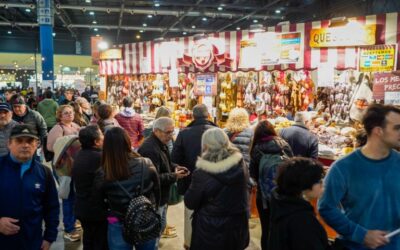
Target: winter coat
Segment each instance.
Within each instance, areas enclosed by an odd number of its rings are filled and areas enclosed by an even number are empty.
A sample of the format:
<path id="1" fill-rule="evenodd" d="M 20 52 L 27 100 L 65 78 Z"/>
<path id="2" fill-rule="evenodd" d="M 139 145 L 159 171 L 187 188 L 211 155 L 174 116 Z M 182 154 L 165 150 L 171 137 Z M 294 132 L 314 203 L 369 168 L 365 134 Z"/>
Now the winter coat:
<path id="1" fill-rule="evenodd" d="M 56 115 L 56 113 L 58 106 L 57 102 L 52 99 L 45 99 L 39 103 L 37 109 L 37 111 L 41 114 L 45 121 L 48 128 L 52 128 L 57 122 Z"/>
<path id="2" fill-rule="evenodd" d="M 267 137 L 262 139 L 261 141 L 254 145 L 252 150 L 250 153 L 251 158 L 250 163 L 250 176 L 258 182 L 259 176 L 259 164 L 262 157 L 261 151 L 264 154 L 281 154 L 282 150 L 288 157 L 293 157 L 293 153 L 289 145 L 286 141 L 279 137 L 275 137 L 271 136 L 272 137 Z"/>
<path id="3" fill-rule="evenodd" d="M 80 128 L 76 123 L 72 122 L 71 126 L 67 126 L 61 123 L 56 124 L 49 132 L 47 139 L 47 144 L 46 146 L 48 151 L 54 152 L 53 148 L 55 143 L 60 137 L 70 135 L 78 135 Z"/>
<path id="4" fill-rule="evenodd" d="M 2 128 L 0 128 L 0 156 L 2 156 L 7 155 L 9 151 L 7 145 L 12 128 L 18 123 L 13 120 L 11 120 L 9 124 L 6 125 Z"/>
<path id="5" fill-rule="evenodd" d="M 72 178 L 74 181 L 76 194 L 75 205 L 75 216 L 79 219 L 87 221 L 106 221 L 106 208 L 101 199 L 95 199 L 99 197 L 94 194 L 94 181 L 96 173 L 100 168 L 102 153 L 100 149 L 92 148 L 87 149 L 83 149 L 78 152 L 74 159 L 72 170 Z"/>
<path id="6" fill-rule="evenodd" d="M 142 167 L 143 165 L 143 179 L 144 177 L 143 194 L 157 207 L 160 198 L 159 187 L 159 179 L 155 168 L 149 159 L 140 157 L 138 158 L 132 158 L 129 163 L 129 170 L 131 174 L 129 179 L 119 181 L 120 184 L 134 197 L 139 195 L 142 175 Z M 118 217 L 121 221 L 123 219 L 130 201 L 131 200 L 123 190 L 119 186 L 116 181 L 106 181 L 104 178 L 104 174 L 103 170 L 99 170 L 96 174 L 94 184 L 97 195 L 107 200 L 107 204 L 106 204 L 111 211 L 111 215 Z"/>
<path id="7" fill-rule="evenodd" d="M 270 205 L 270 235 L 268 241 L 268 250 L 325 250 L 329 249 L 328 240 L 326 232 L 315 216 L 313 207 L 311 206 L 309 202 L 301 198 L 280 196 L 275 190 L 271 198 Z"/>
<path id="8" fill-rule="evenodd" d="M 117 120 L 121 127 L 125 129 L 130 137 L 132 146 L 136 148 L 137 147 L 139 142 L 143 137 L 144 126 L 143 121 L 140 115 L 135 113 L 135 111 L 131 108 L 125 108 L 113 118 Z"/>
<path id="9" fill-rule="evenodd" d="M 249 128 L 246 129 L 238 133 L 234 133 L 229 131 L 226 131 L 227 134 L 231 142 L 240 150 L 247 165 L 249 166 L 250 160 L 250 155 L 249 150 L 251 142 L 252 137 L 255 129 Z"/>
<path id="10" fill-rule="evenodd" d="M 172 161 L 178 165 L 186 167 L 192 174 L 195 169 L 195 165 L 197 160 L 201 153 L 201 142 L 202 136 L 205 131 L 210 128 L 217 127 L 215 124 L 205 119 L 197 119 L 192 122 L 184 129 L 180 131 L 174 143 L 172 154 Z M 190 184 L 191 180 L 191 174 L 185 178 L 178 180 L 178 190 L 179 194 L 184 195 Z"/>
<path id="11" fill-rule="evenodd" d="M 21 164 L 15 163 L 9 154 L 0 158 L 0 217 L 9 217 L 19 220 L 20 231 L 16 234 L 11 236 L 0 234 L 0 249 L 9 250 L 39 250 L 43 240 L 51 242 L 55 241 L 58 233 L 59 217 L 59 204 L 56 186 L 50 170 L 46 170 L 46 167 L 41 164 L 37 161 L 33 160 L 29 168 L 25 171 L 21 178 Z M 44 221 L 45 228 L 44 233 L 42 230 Z"/>
<path id="12" fill-rule="evenodd" d="M 14 114 L 13 115 L 13 120 L 14 120 L 19 123 L 29 125 L 32 127 L 34 133 L 37 133 L 43 143 L 43 139 L 47 136 L 47 126 L 45 121 L 43 117 L 36 111 L 32 110 L 27 107 L 26 106 L 26 110 L 27 110 L 25 115 L 21 117 Z"/>
<path id="13" fill-rule="evenodd" d="M 240 153 L 235 153 L 224 160 L 217 162 L 210 162 L 201 158 L 196 163 L 197 169 L 194 171 L 191 184 L 184 197 L 185 205 L 188 208 L 194 210 L 192 225 L 192 237 L 190 250 L 240 250 L 244 249 L 248 246 L 249 242 L 248 211 L 248 192 L 247 187 L 248 171 Z"/>
<path id="14" fill-rule="evenodd" d="M 168 201 L 170 193 L 170 189 L 172 185 L 177 181 L 177 176 L 175 170 L 176 164 L 171 163 L 171 160 L 167 145 L 165 145 L 152 133 L 143 143 L 139 148 L 138 153 L 142 156 L 150 159 L 156 168 L 160 181 L 160 189 L 161 193 L 160 206 L 165 205 Z"/>
<path id="15" fill-rule="evenodd" d="M 280 135 L 284 140 L 288 142 L 292 149 L 294 156 L 299 156 L 317 159 L 318 157 L 318 138 L 308 130 L 308 128 L 303 125 L 298 123 L 288 128 L 281 129 Z"/>

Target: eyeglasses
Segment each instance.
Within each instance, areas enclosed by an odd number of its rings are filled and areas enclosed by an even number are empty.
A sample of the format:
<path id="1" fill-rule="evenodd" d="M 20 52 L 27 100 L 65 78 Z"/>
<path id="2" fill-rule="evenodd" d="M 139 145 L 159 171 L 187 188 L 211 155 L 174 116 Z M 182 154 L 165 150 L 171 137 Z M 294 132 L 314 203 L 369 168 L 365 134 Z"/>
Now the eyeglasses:
<path id="1" fill-rule="evenodd" d="M 72 111 L 65 111 L 67 112 L 62 112 L 63 115 L 70 115 L 75 113 Z"/>
<path id="2" fill-rule="evenodd" d="M 173 130 L 169 131 L 161 131 L 165 134 L 170 135 L 174 135 L 175 133 L 175 131 Z"/>

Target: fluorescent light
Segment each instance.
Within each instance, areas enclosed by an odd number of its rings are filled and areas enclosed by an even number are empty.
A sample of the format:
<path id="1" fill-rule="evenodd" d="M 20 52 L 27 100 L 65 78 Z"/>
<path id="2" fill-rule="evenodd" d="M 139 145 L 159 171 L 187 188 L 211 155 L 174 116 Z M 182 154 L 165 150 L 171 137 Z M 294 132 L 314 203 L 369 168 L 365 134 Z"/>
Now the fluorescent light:
<path id="1" fill-rule="evenodd" d="M 145 23 L 143 23 L 143 27 L 147 27 L 147 24 Z"/>
<path id="2" fill-rule="evenodd" d="M 194 25 L 192 25 L 192 29 L 195 29 L 197 27 Z"/>
<path id="3" fill-rule="evenodd" d="M 86 3 L 91 3 L 91 0 L 85 0 Z"/>
<path id="4" fill-rule="evenodd" d="M 258 21 L 259 20 L 255 19 L 254 18 L 253 23 L 258 23 Z"/>
<path id="5" fill-rule="evenodd" d="M 150 18 L 154 17 L 151 15 L 146 16 L 149 18 Z"/>
<path id="6" fill-rule="evenodd" d="M 282 11 L 278 9 L 276 10 L 275 11 L 276 14 L 280 14 L 281 12 Z"/>
<path id="7" fill-rule="evenodd" d="M 32 12 L 31 11 L 31 9 L 28 8 L 24 10 L 27 12 L 28 13 Z"/>
<path id="8" fill-rule="evenodd" d="M 12 34 L 12 32 L 10 31 L 7 32 L 8 34 Z"/>
<path id="9" fill-rule="evenodd" d="M 203 16 L 202 21 L 207 21 L 207 19 L 208 18 L 204 17 Z"/>
<path id="10" fill-rule="evenodd" d="M 144 31 L 145 30 L 140 30 L 140 33 L 143 33 Z"/>
<path id="11" fill-rule="evenodd" d="M 97 24 L 97 21 L 92 21 L 92 24 Z"/>
<path id="12" fill-rule="evenodd" d="M 241 28 L 239 27 L 237 27 L 236 30 L 241 30 Z"/>
<path id="13" fill-rule="evenodd" d="M 96 14 L 92 11 L 91 12 L 90 10 L 89 15 L 93 15 L 92 16 Z"/>
<path id="14" fill-rule="evenodd" d="M 186 35 L 187 35 L 187 32 L 184 32 L 181 34 Z"/>
<path id="15" fill-rule="evenodd" d="M 217 9 L 219 10 L 217 11 L 222 11 L 223 9 L 222 5 L 221 7 L 220 5 Z"/>
<path id="16" fill-rule="evenodd" d="M 160 3 L 155 3 L 154 6 L 156 7 L 160 7 Z"/>
<path id="17" fill-rule="evenodd" d="M 98 31 L 98 28 L 94 28 L 94 31 Z"/>

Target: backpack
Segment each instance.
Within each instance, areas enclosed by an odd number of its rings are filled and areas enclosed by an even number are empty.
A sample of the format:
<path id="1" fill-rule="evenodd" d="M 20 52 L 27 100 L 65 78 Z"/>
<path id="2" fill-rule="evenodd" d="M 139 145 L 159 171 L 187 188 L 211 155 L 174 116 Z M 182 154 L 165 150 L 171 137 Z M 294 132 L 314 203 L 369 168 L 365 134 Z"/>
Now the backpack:
<path id="1" fill-rule="evenodd" d="M 259 163 L 259 177 L 258 184 L 259 184 L 262 196 L 263 208 L 266 209 L 267 207 L 267 201 L 270 199 L 272 191 L 276 185 L 275 181 L 279 165 L 289 158 L 284 151 L 282 145 L 273 139 L 273 142 L 279 145 L 281 149 L 282 149 L 280 153 L 272 154 L 267 153 L 267 154 L 263 153 L 262 151 L 258 149 L 259 152 L 262 156 Z"/>
<path id="2" fill-rule="evenodd" d="M 143 195 L 144 177 L 144 163 L 142 163 L 141 179 L 140 194 L 134 197 L 117 181 L 118 185 L 131 200 L 130 201 L 128 207 L 124 216 L 123 225 L 123 237 L 126 242 L 133 245 L 141 244 L 146 242 L 152 239 L 159 238 L 161 231 L 161 217 L 156 211 L 152 203 L 147 197 Z"/>

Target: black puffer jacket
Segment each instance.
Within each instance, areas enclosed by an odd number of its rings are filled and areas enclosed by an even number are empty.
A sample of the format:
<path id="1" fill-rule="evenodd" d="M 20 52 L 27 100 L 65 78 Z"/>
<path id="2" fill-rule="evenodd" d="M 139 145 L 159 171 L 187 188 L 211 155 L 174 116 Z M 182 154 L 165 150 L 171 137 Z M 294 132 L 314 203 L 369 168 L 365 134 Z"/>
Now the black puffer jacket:
<path id="1" fill-rule="evenodd" d="M 192 182 L 185 195 L 185 204 L 187 208 L 194 210 L 192 225 L 193 230 L 190 250 L 243 250 L 248 246 L 249 242 L 248 213 L 248 194 L 247 189 L 248 171 L 240 153 L 236 153 L 219 162 L 210 162 L 200 158 L 196 164 L 197 168 L 193 174 Z"/>
<path id="2" fill-rule="evenodd" d="M 254 131 L 254 129 L 250 128 L 248 128 L 243 131 L 238 133 L 234 133 L 229 131 L 226 131 L 227 134 L 231 142 L 240 150 L 247 165 L 251 164 L 250 163 L 250 152 L 249 152 L 251 141 Z"/>
<path id="3" fill-rule="evenodd" d="M 129 179 L 120 181 L 118 182 L 134 197 L 139 195 L 141 180 L 142 166 L 143 164 L 143 176 L 144 178 L 143 193 L 151 202 L 157 206 L 160 198 L 159 183 L 159 179 L 155 168 L 150 160 L 146 158 L 139 157 L 131 159 L 129 166 L 131 176 Z M 118 218 L 123 219 L 130 200 L 126 193 L 119 187 L 116 181 L 108 182 L 104 180 L 104 172 L 98 170 L 95 181 L 95 186 L 103 198 L 107 199 L 107 204 L 110 209 L 112 214 Z"/>
<path id="4" fill-rule="evenodd" d="M 215 124 L 205 119 L 197 119 L 192 122 L 184 129 L 180 131 L 176 139 L 171 156 L 173 162 L 179 165 L 187 168 L 191 173 L 188 177 L 178 180 L 178 190 L 179 194 L 184 195 L 190 184 L 191 180 L 191 175 L 195 169 L 195 165 L 197 160 L 201 153 L 201 142 L 202 136 L 205 131 L 210 128 L 217 127 Z"/>
<path id="5" fill-rule="evenodd" d="M 177 176 L 175 170 L 176 165 L 171 162 L 168 146 L 163 144 L 153 133 L 143 142 L 138 151 L 141 156 L 149 158 L 152 162 L 156 168 L 160 181 L 160 191 L 161 195 L 160 206 L 165 205 L 168 201 L 170 193 L 170 189 L 172 185 L 177 181 Z"/>
<path id="6" fill-rule="evenodd" d="M 259 165 L 262 155 L 260 151 L 265 154 L 281 154 L 282 150 L 288 157 L 293 157 L 293 153 L 290 146 L 286 141 L 279 137 L 271 137 L 264 138 L 263 140 L 255 145 L 250 153 L 251 160 L 250 161 L 250 175 L 254 180 L 258 182 L 259 174 Z"/>
<path id="7" fill-rule="evenodd" d="M 287 197 L 281 196 L 275 191 L 271 198 L 270 209 L 270 236 L 268 242 L 268 250 L 325 250 L 329 249 L 328 240 L 326 232 L 316 218 L 313 208 L 307 201 L 300 198 Z"/>

